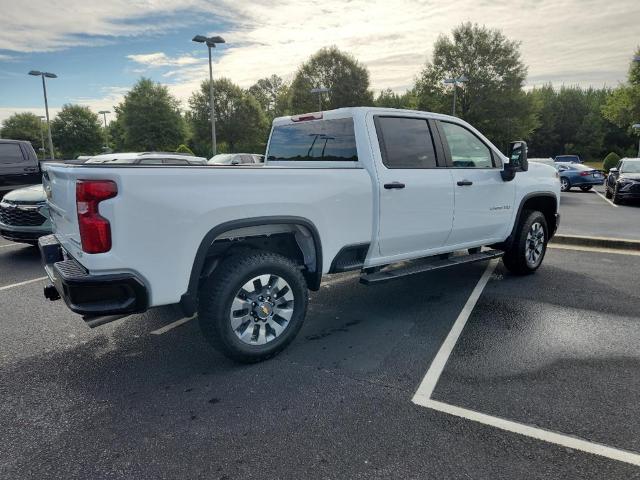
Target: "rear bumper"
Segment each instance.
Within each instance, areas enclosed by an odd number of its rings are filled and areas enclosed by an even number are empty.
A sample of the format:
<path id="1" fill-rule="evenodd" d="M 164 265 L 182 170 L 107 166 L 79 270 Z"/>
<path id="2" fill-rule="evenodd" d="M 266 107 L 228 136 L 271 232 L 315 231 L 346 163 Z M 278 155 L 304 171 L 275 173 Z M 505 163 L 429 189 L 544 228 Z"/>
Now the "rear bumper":
<path id="1" fill-rule="evenodd" d="M 92 275 L 79 263 L 67 254 L 53 234 L 39 238 L 38 243 L 44 268 L 53 286 L 59 295 L 73 312 L 83 315 L 85 320 L 93 327 L 106 322 L 96 320 L 97 317 L 114 316 L 122 316 L 146 311 L 148 307 L 148 292 L 143 282 L 133 274 L 125 273 L 102 275 Z M 51 286 L 45 287 L 45 297 L 52 300 L 56 299 Z"/>

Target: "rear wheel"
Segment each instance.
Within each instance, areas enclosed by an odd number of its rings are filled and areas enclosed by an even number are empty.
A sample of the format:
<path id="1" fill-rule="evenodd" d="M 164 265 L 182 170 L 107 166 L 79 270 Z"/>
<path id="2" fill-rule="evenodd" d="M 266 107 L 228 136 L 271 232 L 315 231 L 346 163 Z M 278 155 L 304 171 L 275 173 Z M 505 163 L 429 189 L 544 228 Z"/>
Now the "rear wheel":
<path id="1" fill-rule="evenodd" d="M 276 355 L 292 341 L 300 329 L 305 318 L 308 300 L 308 294 L 305 280 L 297 265 L 285 257 L 271 252 L 247 252 L 228 257 L 202 285 L 200 290 L 199 311 L 200 326 L 204 336 L 214 347 L 233 360 L 245 363 L 259 362 Z"/>
<path id="2" fill-rule="evenodd" d="M 584 192 L 586 192 L 592 189 L 592 185 L 584 185 L 586 186 L 581 186 L 580 189 Z"/>
<path id="3" fill-rule="evenodd" d="M 548 237 L 548 229 L 546 220 L 543 214 L 538 211 L 527 210 L 523 212 L 522 219 L 510 248 L 505 253 L 503 257 L 503 262 L 507 269 L 513 273 L 521 275 L 533 273 L 539 268 L 544 258 L 546 252 Z"/>
<path id="4" fill-rule="evenodd" d="M 561 191 L 564 192 L 569 191 L 571 187 L 571 185 L 567 177 L 561 177 Z"/>

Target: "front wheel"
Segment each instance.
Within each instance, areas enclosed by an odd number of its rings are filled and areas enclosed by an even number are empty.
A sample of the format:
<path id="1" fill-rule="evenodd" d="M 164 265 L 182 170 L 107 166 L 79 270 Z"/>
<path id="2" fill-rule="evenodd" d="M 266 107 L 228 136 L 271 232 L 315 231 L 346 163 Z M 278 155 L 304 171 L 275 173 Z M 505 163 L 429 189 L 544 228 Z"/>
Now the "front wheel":
<path id="1" fill-rule="evenodd" d="M 566 192 L 570 190 L 571 186 L 569 180 L 565 177 L 561 177 L 561 190 L 562 192 Z"/>
<path id="2" fill-rule="evenodd" d="M 205 337 L 214 347 L 233 360 L 244 363 L 252 363 L 268 359 L 281 351 L 294 339 L 301 327 L 306 315 L 308 296 L 306 282 L 298 266 L 286 257 L 270 252 L 250 251 L 228 257 L 201 286 L 198 311 L 201 329 Z"/>
<path id="3" fill-rule="evenodd" d="M 515 274 L 521 275 L 533 273 L 538 269 L 542 262 L 546 252 L 548 237 L 548 229 L 546 220 L 543 214 L 538 211 L 527 210 L 522 213 L 522 220 L 520 224 L 510 247 L 505 253 L 503 257 L 503 262 L 509 271 Z"/>
<path id="4" fill-rule="evenodd" d="M 590 191 L 592 189 L 592 185 L 584 185 L 586 186 L 581 186 L 580 189 L 584 192 Z"/>
<path id="5" fill-rule="evenodd" d="M 622 202 L 622 200 L 618 190 L 618 186 L 616 183 L 612 196 L 612 202 L 617 205 L 621 204 Z"/>
<path id="6" fill-rule="evenodd" d="M 612 194 L 610 189 L 609 188 L 607 184 L 605 187 L 605 198 L 610 199 L 612 198 Z"/>

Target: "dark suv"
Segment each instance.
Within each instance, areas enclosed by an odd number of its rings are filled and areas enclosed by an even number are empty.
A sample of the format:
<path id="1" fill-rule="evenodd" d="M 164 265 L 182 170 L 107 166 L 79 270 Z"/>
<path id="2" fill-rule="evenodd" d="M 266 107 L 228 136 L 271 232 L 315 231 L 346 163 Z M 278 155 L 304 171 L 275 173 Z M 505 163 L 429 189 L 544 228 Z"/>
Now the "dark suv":
<path id="1" fill-rule="evenodd" d="M 0 198 L 10 191 L 21 187 L 38 184 L 42 182 L 39 162 L 35 152 L 29 141 L 0 139 Z"/>
<path id="2" fill-rule="evenodd" d="M 605 197 L 613 199 L 613 203 L 618 204 L 627 199 L 640 199 L 640 158 L 633 159 L 623 158 L 615 168 L 611 168 L 605 183 Z"/>

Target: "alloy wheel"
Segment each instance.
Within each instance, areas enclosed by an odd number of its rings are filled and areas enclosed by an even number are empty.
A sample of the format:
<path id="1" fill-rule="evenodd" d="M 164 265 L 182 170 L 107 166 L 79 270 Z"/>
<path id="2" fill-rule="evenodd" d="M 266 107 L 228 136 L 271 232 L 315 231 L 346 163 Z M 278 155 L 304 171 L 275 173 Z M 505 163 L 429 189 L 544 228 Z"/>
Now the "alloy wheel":
<path id="1" fill-rule="evenodd" d="M 531 226 L 527 235 L 525 251 L 525 257 L 528 265 L 533 268 L 537 267 L 541 261 L 544 252 L 545 244 L 545 234 L 543 226 L 538 222 L 534 222 Z"/>

